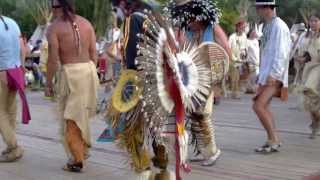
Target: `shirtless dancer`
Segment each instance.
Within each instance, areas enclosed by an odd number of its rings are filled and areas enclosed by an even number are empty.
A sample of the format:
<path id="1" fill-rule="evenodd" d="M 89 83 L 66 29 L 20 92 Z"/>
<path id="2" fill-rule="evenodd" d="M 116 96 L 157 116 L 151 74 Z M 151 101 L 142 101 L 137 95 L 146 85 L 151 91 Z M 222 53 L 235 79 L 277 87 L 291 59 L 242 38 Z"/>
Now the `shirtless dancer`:
<path id="1" fill-rule="evenodd" d="M 96 39 L 93 27 L 86 19 L 75 14 L 74 4 L 72 0 L 52 0 L 52 8 L 55 19 L 49 28 L 47 36 L 49 47 L 49 54 L 47 67 L 48 71 L 47 77 L 48 81 L 46 89 L 46 95 L 52 97 L 54 92 L 52 83 L 53 77 L 57 70 L 58 64 L 61 64 L 59 79 L 58 96 L 58 101 L 60 113 L 62 142 L 65 148 L 69 160 L 63 170 L 73 172 L 80 172 L 83 168 L 83 162 L 88 152 L 87 151 L 90 146 L 90 119 L 95 115 L 96 107 L 96 103 L 97 89 L 99 81 L 97 76 L 96 65 Z"/>

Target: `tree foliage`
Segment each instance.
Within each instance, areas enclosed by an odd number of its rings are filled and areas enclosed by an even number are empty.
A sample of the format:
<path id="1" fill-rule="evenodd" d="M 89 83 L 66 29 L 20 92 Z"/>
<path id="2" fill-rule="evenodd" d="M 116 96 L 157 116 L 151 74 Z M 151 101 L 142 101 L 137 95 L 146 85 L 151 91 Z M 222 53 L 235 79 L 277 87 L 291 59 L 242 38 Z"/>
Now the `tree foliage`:
<path id="1" fill-rule="evenodd" d="M 43 19 L 44 15 L 48 13 L 49 4 L 50 0 L 0 0 L 0 13 L 14 18 L 19 24 L 23 32 L 30 36 L 38 24 L 41 24 L 47 20 Z M 245 14 L 249 22 L 259 22 L 259 19 L 256 14 L 254 4 L 256 0 L 213 0 L 217 2 L 218 6 L 222 11 L 222 17 L 219 22 L 228 34 L 232 33 L 234 30 L 234 22 L 240 17 Z M 111 23 L 111 4 L 110 0 L 76 0 L 77 13 L 86 18 L 92 23 L 97 33 L 97 36 L 103 36 L 107 28 Z M 320 0 L 277 0 L 280 6 L 277 9 L 278 15 L 285 20 L 288 24 L 290 26 L 295 23 L 304 22 L 308 17 L 312 11 L 320 10 Z M 164 4 L 168 2 L 168 0 L 159 0 L 160 3 Z"/>
<path id="2" fill-rule="evenodd" d="M 92 23 L 95 29 L 98 38 L 99 37 L 104 36 L 107 28 L 111 25 L 111 12 L 112 12 L 110 0 L 76 0 L 77 13 L 86 18 Z"/>
<path id="3" fill-rule="evenodd" d="M 26 10 L 23 6 L 22 8 L 22 4 L 20 0 L 0 0 L 0 14 L 8 16 L 16 20 L 20 26 L 22 32 L 28 36 L 32 36 L 31 35 L 35 28 L 37 24 L 36 23 L 32 17 Z"/>
<path id="4" fill-rule="evenodd" d="M 31 36 L 37 25 L 45 24 L 48 20 L 50 12 L 50 0 L 0 0 L 0 13 L 4 15 L 8 16 L 16 20 L 20 26 L 21 30 L 29 37 Z M 109 0 L 76 0 L 77 13 L 82 16 L 88 19 L 93 25 L 96 31 L 98 37 L 103 36 L 105 32 L 107 27 L 110 23 L 111 4 Z"/>

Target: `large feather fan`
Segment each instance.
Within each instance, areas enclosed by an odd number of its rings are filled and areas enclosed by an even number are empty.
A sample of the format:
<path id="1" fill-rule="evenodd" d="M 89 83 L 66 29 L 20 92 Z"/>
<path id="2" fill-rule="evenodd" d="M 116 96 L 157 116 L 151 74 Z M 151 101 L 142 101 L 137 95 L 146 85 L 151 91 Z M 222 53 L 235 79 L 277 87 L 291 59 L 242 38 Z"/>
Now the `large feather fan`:
<path id="1" fill-rule="evenodd" d="M 144 106 L 143 110 L 147 119 L 149 126 L 158 129 L 162 126 L 164 121 L 173 110 L 174 104 L 167 87 L 167 71 L 171 71 L 175 81 L 178 85 L 180 93 L 185 109 L 191 112 L 196 110 L 201 104 L 205 102 L 208 97 L 211 90 L 212 80 L 212 75 L 210 66 L 210 62 L 199 53 L 198 48 L 190 43 L 188 43 L 183 46 L 177 52 L 170 48 L 168 41 L 168 34 L 166 29 L 161 27 L 153 16 L 149 14 L 147 18 L 149 19 L 148 23 L 145 23 L 145 33 L 138 35 L 141 40 L 137 48 L 138 48 L 139 57 L 136 58 L 136 65 L 137 63 L 140 78 L 144 81 L 144 91 L 141 99 Z"/>

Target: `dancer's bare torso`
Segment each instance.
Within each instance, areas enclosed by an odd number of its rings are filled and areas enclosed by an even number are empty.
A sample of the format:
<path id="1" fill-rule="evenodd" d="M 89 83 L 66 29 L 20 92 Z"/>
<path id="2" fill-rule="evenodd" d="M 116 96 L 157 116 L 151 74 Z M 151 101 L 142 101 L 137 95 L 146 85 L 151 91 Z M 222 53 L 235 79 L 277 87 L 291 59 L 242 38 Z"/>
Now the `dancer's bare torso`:
<path id="1" fill-rule="evenodd" d="M 52 53 L 59 57 L 60 64 L 69 64 L 87 62 L 91 60 L 92 61 L 96 62 L 97 57 L 96 56 L 96 46 L 95 48 L 96 39 L 93 27 L 87 20 L 79 16 L 75 16 L 74 22 L 79 26 L 80 44 L 77 48 L 77 39 L 75 31 L 72 26 L 71 22 L 58 18 L 53 22 L 50 28 L 50 37 L 53 42 L 52 43 L 55 47 Z"/>

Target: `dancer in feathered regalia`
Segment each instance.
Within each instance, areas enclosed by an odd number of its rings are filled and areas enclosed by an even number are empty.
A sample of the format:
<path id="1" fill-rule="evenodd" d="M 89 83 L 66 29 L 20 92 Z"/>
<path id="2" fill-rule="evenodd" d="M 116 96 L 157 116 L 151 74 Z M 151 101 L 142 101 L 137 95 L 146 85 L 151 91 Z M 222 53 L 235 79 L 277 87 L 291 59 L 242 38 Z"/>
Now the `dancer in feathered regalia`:
<path id="1" fill-rule="evenodd" d="M 168 153 L 173 151 L 176 159 L 176 179 L 181 180 L 180 168 L 186 171 L 190 170 L 187 164 L 188 135 L 186 129 L 186 116 L 198 111 L 206 106 L 212 105 L 212 84 L 221 80 L 226 71 L 228 57 L 222 48 L 216 44 L 209 43 L 200 45 L 186 42 L 179 45 L 174 36 L 174 32 L 160 14 L 152 10 L 155 5 L 153 1 L 141 1 L 132 1 L 129 7 L 133 7 L 133 13 L 125 20 L 125 37 L 124 52 L 126 67 L 121 73 L 120 79 L 112 96 L 112 100 L 108 109 L 107 115 L 114 127 L 124 126 L 123 131 L 117 140 L 121 147 L 126 149 L 131 159 L 131 164 L 140 179 L 149 179 L 151 164 L 163 170 L 155 178 L 170 178 L 166 170 L 168 163 Z M 194 131 L 197 135 L 197 140 L 205 145 L 212 144 L 213 133 L 210 121 L 199 118 Z M 151 143 L 155 157 L 151 158 L 148 151 Z M 194 115 L 207 118 L 203 113 Z M 205 105 L 209 97 L 211 100 L 211 104 Z M 212 70 L 216 72 L 213 76 Z"/>
<path id="2" fill-rule="evenodd" d="M 231 51 L 229 47 L 227 38 L 223 30 L 219 25 L 220 10 L 218 9 L 213 1 L 205 0 L 177 0 L 171 2 L 170 9 L 174 23 L 179 24 L 186 32 L 187 39 L 197 45 L 204 42 L 216 42 L 219 44 L 231 55 Z M 206 101 L 206 103 L 198 107 L 195 113 L 191 113 L 191 130 L 198 153 L 202 155 L 203 166 L 210 166 L 214 164 L 222 152 L 217 147 L 215 140 L 214 126 L 212 120 L 212 108 L 214 93 L 213 88 L 210 92 L 210 96 Z M 226 72 L 225 67 L 217 66 L 218 64 L 212 61 L 212 65 L 213 79 Z M 218 59 L 219 54 L 218 54 L 213 51 L 209 52 L 208 56 L 214 59 Z M 192 160 L 200 160 L 196 158 Z M 216 82 L 211 85 L 214 86 Z M 227 57 L 227 55 L 222 56 Z M 223 58 L 227 60 L 228 58 Z"/>

